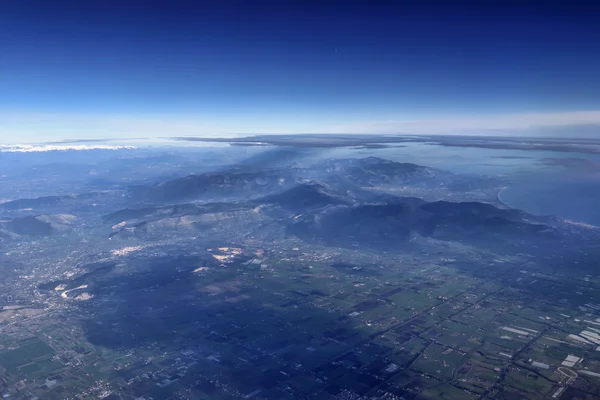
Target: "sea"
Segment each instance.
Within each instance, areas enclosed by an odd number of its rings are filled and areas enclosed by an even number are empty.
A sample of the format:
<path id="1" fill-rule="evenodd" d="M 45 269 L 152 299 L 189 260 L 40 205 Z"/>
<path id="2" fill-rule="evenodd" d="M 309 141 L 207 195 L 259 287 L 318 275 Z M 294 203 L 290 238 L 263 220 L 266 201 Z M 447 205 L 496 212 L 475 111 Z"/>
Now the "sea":
<path id="1" fill-rule="evenodd" d="M 451 172 L 505 177 L 511 183 L 499 193 L 499 199 L 510 207 L 520 209 L 536 215 L 552 215 L 600 227 L 600 154 L 533 150 L 491 149 L 466 147 L 453 147 L 422 143 L 408 143 L 401 146 L 378 149 L 337 149 L 332 151 L 332 157 L 345 156 L 363 157 L 374 156 L 447 170 Z"/>

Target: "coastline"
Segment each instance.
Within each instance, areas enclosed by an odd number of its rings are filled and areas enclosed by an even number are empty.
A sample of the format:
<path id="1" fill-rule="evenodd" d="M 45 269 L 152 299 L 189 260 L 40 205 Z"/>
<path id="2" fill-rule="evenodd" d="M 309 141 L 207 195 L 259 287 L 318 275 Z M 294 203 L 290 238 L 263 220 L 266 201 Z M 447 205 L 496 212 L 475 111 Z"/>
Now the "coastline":
<path id="1" fill-rule="evenodd" d="M 595 225 L 584 221 L 574 220 L 569 218 L 554 214 L 548 214 L 547 216 L 551 216 L 559 219 L 565 223 L 572 225 L 575 225 L 589 229 L 600 229 L 600 226 Z M 507 203 L 501 198 L 501 193 L 505 190 L 510 188 L 510 186 L 505 186 L 500 189 L 497 194 L 497 200 L 500 205 L 509 209 L 516 209 Z"/>
<path id="2" fill-rule="evenodd" d="M 497 201 L 503 206 L 510 209 L 512 209 L 514 208 L 507 203 L 501 198 L 501 193 L 510 187 L 511 186 L 503 186 L 498 192 L 496 198 L 497 196 Z"/>

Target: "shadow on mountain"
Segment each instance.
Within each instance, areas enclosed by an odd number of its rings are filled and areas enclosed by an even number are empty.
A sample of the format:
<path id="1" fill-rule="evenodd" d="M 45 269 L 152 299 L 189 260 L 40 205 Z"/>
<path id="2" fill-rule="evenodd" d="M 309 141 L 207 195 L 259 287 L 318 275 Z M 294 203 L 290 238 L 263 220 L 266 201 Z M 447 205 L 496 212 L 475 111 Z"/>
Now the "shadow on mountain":
<path id="1" fill-rule="evenodd" d="M 247 172 L 240 170 L 232 170 L 227 172 L 192 175 L 186 177 L 164 182 L 151 186 L 132 187 L 131 191 L 134 198 L 156 202 L 188 200 L 198 198 L 206 200 L 213 200 L 244 198 L 268 194 L 290 186 L 296 183 L 296 179 L 285 171 L 262 172 Z"/>
<path id="2" fill-rule="evenodd" d="M 259 162 L 248 167 L 236 167 L 215 172 L 191 175 L 186 177 L 166 181 L 153 185 L 129 187 L 133 198 L 143 202 L 174 202 L 195 200 L 212 201 L 231 201 L 273 195 L 293 187 L 298 184 L 313 181 L 322 181 L 337 191 L 346 191 L 379 186 L 399 186 L 415 188 L 436 188 L 454 190 L 470 189 L 484 189 L 497 186 L 497 180 L 484 177 L 467 177 L 432 168 L 406 163 L 401 163 L 374 157 L 359 159 L 328 159 L 309 166 L 303 166 L 291 159 L 288 165 L 271 168 L 273 161 L 267 162 L 268 168 L 257 168 L 256 165 L 263 167 L 265 163 Z M 276 159 L 281 160 L 281 154 L 277 153 Z"/>
<path id="3" fill-rule="evenodd" d="M 17 216 L 24 214 L 36 213 L 41 214 L 57 214 L 64 213 L 66 209 L 71 214 L 84 214 L 94 215 L 100 212 L 106 212 L 108 209 L 121 206 L 125 206 L 128 200 L 125 196 L 126 192 L 122 190 L 105 190 L 107 191 L 90 192 L 77 195 L 45 196 L 34 198 L 26 198 L 9 201 L 4 203 L 0 203 L 0 212 L 6 215 Z"/>
<path id="4" fill-rule="evenodd" d="M 168 180 L 152 185 L 143 185 L 133 186 L 129 188 L 132 197 L 141 201 L 158 202 L 166 202 L 199 199 L 217 201 L 223 200 L 223 198 L 234 199 L 239 198 L 244 199 L 269 194 L 291 186 L 296 183 L 296 177 L 289 165 L 309 155 L 315 155 L 295 148 L 277 148 L 260 152 L 224 168 L 220 168 L 214 171 L 198 174 L 194 174 L 181 178 Z"/>
<path id="5" fill-rule="evenodd" d="M 280 193 L 262 197 L 251 202 L 258 205 L 265 204 L 273 204 L 290 211 L 295 212 L 304 212 L 333 205 L 348 205 L 353 203 L 351 199 L 346 196 L 338 195 L 327 185 L 321 182 L 311 181 L 311 182 L 300 184 Z"/>
<path id="6" fill-rule="evenodd" d="M 488 204 L 469 202 L 461 203 L 439 202 L 428 203 L 420 199 L 408 198 L 385 203 L 330 207 L 295 220 L 287 227 L 289 233 L 308 241 L 319 241 L 340 247 L 357 246 L 399 245 L 407 242 L 416 236 L 449 241 L 464 241 L 479 245 L 492 244 L 494 240 L 515 241 L 526 239 L 555 239 L 558 233 L 551 226 L 544 224 L 542 220 L 516 210 L 500 209 Z"/>
<path id="7" fill-rule="evenodd" d="M 374 246 L 390 247 L 401 245 L 417 238 L 427 238 L 452 242 L 461 242 L 487 247 L 510 242 L 517 243 L 522 240 L 545 241 L 558 238 L 558 233 L 548 219 L 533 216 L 517 210 L 499 208 L 485 203 L 471 202 L 456 203 L 443 201 L 429 202 L 418 198 L 400 197 L 360 190 L 343 190 L 321 182 L 309 181 L 269 195 L 242 202 L 229 203 L 185 204 L 122 210 L 104 217 L 105 222 L 113 224 L 113 236 L 127 233 L 142 236 L 166 234 L 174 229 L 207 236 L 214 235 L 256 235 L 264 238 L 283 239 L 287 236 L 294 236 L 306 241 L 341 247 Z"/>
<path id="8" fill-rule="evenodd" d="M 71 229 L 77 220 L 75 216 L 67 214 L 57 214 L 55 215 L 44 215 L 28 216 L 9 219 L 4 220 L 0 220 L 0 229 L 4 234 L 5 237 L 10 236 L 16 238 L 22 236 L 47 236 L 49 235 L 63 233 Z"/>
<path id="9" fill-rule="evenodd" d="M 375 157 L 369 157 L 360 159 L 329 159 L 315 165 L 313 169 L 328 176 L 342 176 L 350 182 L 358 186 L 369 186 L 385 184 L 422 185 L 426 186 L 438 184 L 443 179 L 451 178 L 453 174 L 440 170 L 409 163 L 401 163 Z"/>

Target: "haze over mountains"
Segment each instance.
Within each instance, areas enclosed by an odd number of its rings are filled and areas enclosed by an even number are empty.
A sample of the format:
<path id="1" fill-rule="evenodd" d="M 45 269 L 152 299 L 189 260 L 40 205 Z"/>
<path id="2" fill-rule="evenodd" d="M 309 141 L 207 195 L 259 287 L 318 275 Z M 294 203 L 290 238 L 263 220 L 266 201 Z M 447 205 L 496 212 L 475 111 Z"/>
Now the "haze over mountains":
<path id="1" fill-rule="evenodd" d="M 438 169 L 369 157 L 365 158 L 328 159 L 309 165 L 294 163 L 290 166 L 234 168 L 183 177 L 141 186 L 133 186 L 116 191 L 87 193 L 82 195 L 19 200 L 1 204 L 0 209 L 16 211 L 22 206 L 40 211 L 54 211 L 66 207 L 90 214 L 121 204 L 127 206 L 104 214 L 101 221 L 94 220 L 94 225 L 109 228 L 107 236 L 114 240 L 127 237 L 154 238 L 186 233 L 199 236 L 225 235 L 233 231 L 244 236 L 261 235 L 283 239 L 291 235 L 309 241 L 319 240 L 331 244 L 378 245 L 407 242 L 417 236 L 448 240 L 476 239 L 483 242 L 494 237 L 522 238 L 531 235 L 548 238 L 557 232 L 551 225 L 557 222 L 531 216 L 515 210 L 504 209 L 500 202 L 495 206 L 478 202 L 455 203 L 444 201 L 444 194 L 459 192 L 464 198 L 466 189 L 475 192 L 497 187 L 501 183 L 495 178 L 454 174 Z M 434 190 L 440 198 L 430 201 L 417 197 L 421 191 L 428 195 Z M 400 195 L 385 188 L 399 188 L 414 195 Z M 39 229 L 49 235 L 55 231 Z"/>
<path id="2" fill-rule="evenodd" d="M 423 362 L 439 362 L 429 374 L 449 371 L 442 362 L 477 362 L 479 355 L 465 356 L 476 345 L 483 353 L 492 342 L 491 359 L 510 363 L 514 360 L 496 354 L 506 341 L 505 320 L 523 311 L 526 318 L 510 324 L 542 331 L 546 319 L 531 326 L 535 299 L 542 298 L 543 316 L 565 297 L 574 307 L 595 301 L 573 293 L 570 281 L 580 279 L 579 292 L 598 297 L 589 279 L 595 272 L 595 262 L 569 262 L 595 254 L 600 233 L 595 227 L 552 216 L 533 215 L 507 206 L 497 196 L 513 177 L 499 173 L 489 175 L 425 165 L 392 153 L 396 162 L 383 156 L 387 150 L 360 149 L 350 152 L 234 147 L 200 153 L 122 150 L 109 157 L 91 150 L 87 158 L 66 152 L 63 158 L 44 152 L 37 164 L 30 153 L 19 153 L 23 164 L 8 163 L 2 179 L 16 187 L 0 205 L 0 241 L 3 270 L 0 317 L 3 338 L 10 333 L 13 347 L 25 346 L 21 335 L 29 330 L 38 342 L 48 340 L 52 345 L 37 347 L 61 361 L 12 357 L 13 349 L 0 347 L 0 370 L 11 383 L 30 378 L 32 396 L 61 399 L 65 394 L 45 385 L 46 379 L 65 386 L 91 378 L 75 376 L 65 366 L 83 359 L 90 365 L 101 365 L 115 393 L 130 393 L 129 397 L 178 398 L 179 382 L 203 379 L 227 379 L 243 399 L 260 388 L 268 395 L 259 398 L 279 400 L 298 375 L 323 382 L 301 393 L 345 393 L 346 376 L 359 376 L 363 383 L 348 388 L 364 394 L 394 374 L 386 372 L 389 367 L 422 378 Z M 502 154 L 484 161 L 508 165 L 534 161 Z M 335 360 L 359 360 L 358 353 L 371 357 L 361 368 L 348 369 Z M 414 353 L 400 348 L 398 343 L 424 342 Z M 551 313 L 562 330 L 566 325 L 556 315 L 575 315 L 571 310 Z M 30 363 L 40 363 L 40 371 L 63 371 L 48 373 L 27 372 Z M 485 336 L 485 340 L 454 334 L 466 330 Z M 570 159 L 550 168 L 583 165 Z M 405 399 L 410 391 L 389 386 Z M 218 390 L 207 386 L 208 399 Z M 556 340 L 570 340 L 561 333 Z M 51 338 L 37 333 L 52 332 Z"/>
<path id="3" fill-rule="evenodd" d="M 178 179 L 166 181 L 152 186 L 135 187 L 131 188 L 133 195 L 143 201 L 169 201 L 191 199 L 201 199 L 231 197 L 257 196 L 276 192 L 310 180 L 322 181 L 338 189 L 347 190 L 389 184 L 416 187 L 435 187 L 461 179 L 448 172 L 408 163 L 400 163 L 373 157 L 361 159 L 328 159 L 313 165 L 301 166 L 296 163 L 291 166 L 264 169 L 259 167 L 245 168 L 236 168 L 215 173 L 192 175 Z"/>
<path id="4" fill-rule="evenodd" d="M 455 174 L 443 170 L 371 157 L 359 158 L 327 159 L 311 164 L 293 163 L 287 166 L 262 165 L 262 161 L 244 168 L 237 167 L 116 189 L 71 195 L 21 199 L 0 204 L 0 210 L 15 216 L 2 222 L 4 237 L 15 239 L 23 235 L 38 236 L 57 235 L 80 223 L 106 232 L 106 237 L 116 240 L 132 237 L 153 238 L 184 234 L 204 236 L 238 234 L 244 236 L 271 237 L 280 240 L 293 236 L 305 240 L 345 246 L 402 244 L 418 237 L 454 241 L 467 240 L 489 244 L 492 239 L 520 240 L 529 237 L 547 240 L 555 238 L 559 230 L 555 219 L 535 217 L 516 210 L 507 209 L 493 197 L 487 199 L 488 204 L 469 200 L 469 193 L 481 194 L 496 190 L 503 183 L 496 178 Z M 464 202 L 446 201 L 457 193 Z M 65 216 L 65 210 L 81 218 Z"/>

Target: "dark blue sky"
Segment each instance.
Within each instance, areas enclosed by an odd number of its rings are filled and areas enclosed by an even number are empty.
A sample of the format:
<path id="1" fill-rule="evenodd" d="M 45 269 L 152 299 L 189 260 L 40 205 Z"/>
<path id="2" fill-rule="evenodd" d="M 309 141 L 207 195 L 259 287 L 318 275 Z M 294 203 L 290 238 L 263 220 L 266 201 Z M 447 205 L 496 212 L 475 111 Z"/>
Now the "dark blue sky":
<path id="1" fill-rule="evenodd" d="M 10 121 L 0 126 L 0 135 L 8 135 L 28 115 L 54 116 L 53 135 L 58 135 L 63 121 L 80 130 L 86 118 L 109 118 L 108 131 L 123 121 L 138 121 L 157 115 L 170 121 L 178 117 L 187 122 L 186 128 L 199 123 L 198 130 L 250 131 L 305 131 L 335 125 L 430 118 L 461 118 L 482 114 L 551 113 L 600 109 L 600 7 L 576 1 L 463 1 L 415 2 L 420 6 L 405 6 L 403 1 L 246 1 L 226 0 L 204 1 L 34 1 L 20 0 L 3 6 L 0 18 L 0 111 Z M 25 129 L 36 128 L 30 121 Z"/>

